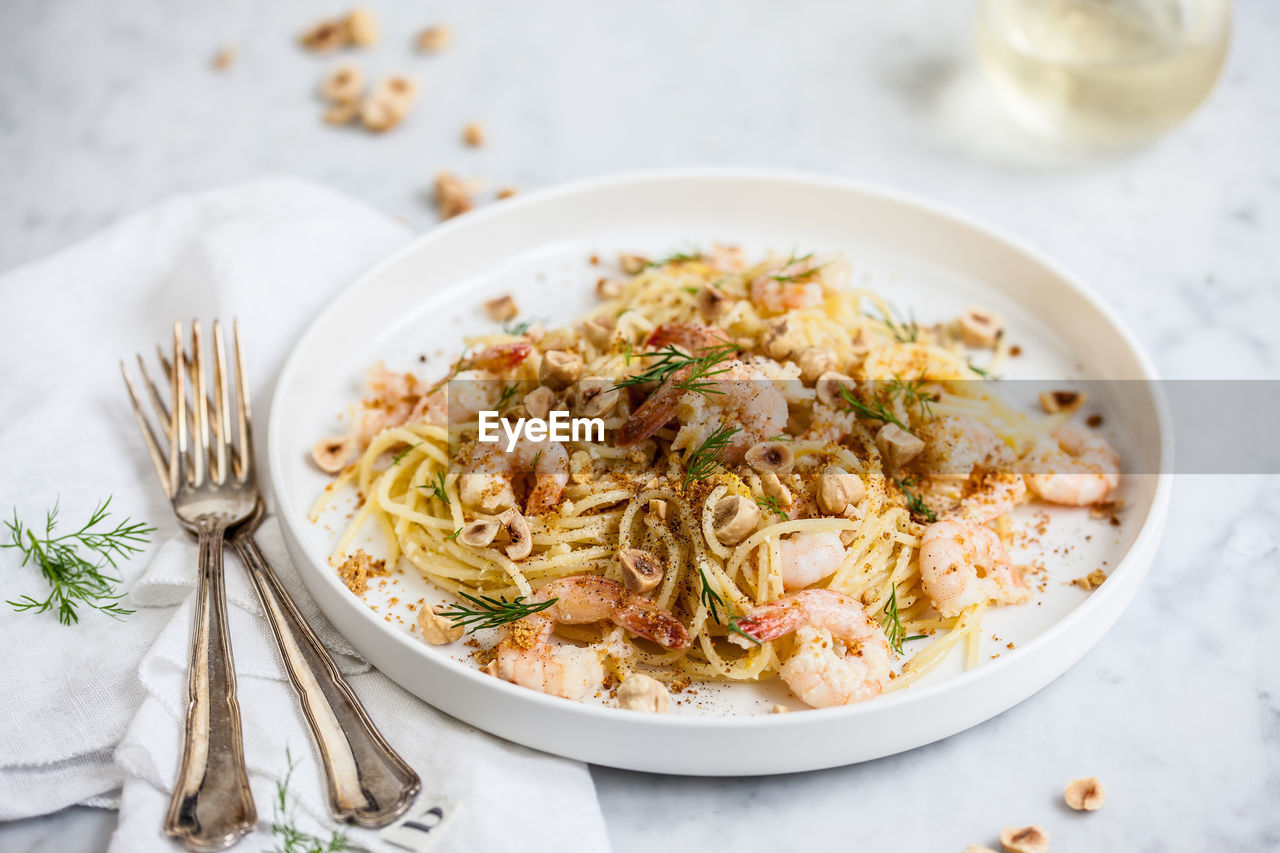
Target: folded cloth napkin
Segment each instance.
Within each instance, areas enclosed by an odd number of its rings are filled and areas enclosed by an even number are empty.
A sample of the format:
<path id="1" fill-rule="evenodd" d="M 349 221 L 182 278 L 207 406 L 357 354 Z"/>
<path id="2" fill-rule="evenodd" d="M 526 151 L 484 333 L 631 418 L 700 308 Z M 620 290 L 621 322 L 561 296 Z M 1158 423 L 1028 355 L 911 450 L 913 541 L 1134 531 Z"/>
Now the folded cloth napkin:
<path id="1" fill-rule="evenodd" d="M 112 517 L 146 521 L 157 528 L 144 552 L 121 565 L 123 605 L 137 611 L 120 620 L 83 608 L 78 624 L 63 627 L 53 613 L 19 612 L 0 606 L 0 820 L 44 814 L 78 803 L 121 808 L 112 851 L 178 850 L 160 831 L 180 749 L 196 559 L 195 545 L 176 525 L 138 436 L 115 361 L 141 351 L 152 368 L 151 343 L 168 340 L 173 319 L 240 317 L 258 413 L 265 412 L 278 366 L 304 325 L 335 291 L 410 235 L 392 220 L 330 191 L 290 179 L 272 179 L 160 204 L 44 261 L 0 276 L 0 471 L 0 511 L 42 526 L 46 510 L 60 502 L 60 532 L 79 524 L 110 494 Z M 424 799 L 455 806 L 431 851 L 605 850 L 608 844 L 590 776 L 584 766 L 495 739 L 436 711 L 369 667 L 317 611 L 287 557 L 271 514 L 259 529 L 258 541 L 384 734 L 422 777 Z M 276 844 L 270 824 L 279 819 L 326 840 L 332 830 L 318 758 L 252 588 L 233 555 L 227 555 L 227 588 L 247 763 L 259 815 L 259 831 L 243 847 L 260 851 Z M 16 549 L 0 549 L 4 598 L 45 597 L 48 585 Z M 389 849 L 375 831 L 349 828 L 350 843 L 371 850 Z M 272 806 L 293 762 L 284 816 Z"/>

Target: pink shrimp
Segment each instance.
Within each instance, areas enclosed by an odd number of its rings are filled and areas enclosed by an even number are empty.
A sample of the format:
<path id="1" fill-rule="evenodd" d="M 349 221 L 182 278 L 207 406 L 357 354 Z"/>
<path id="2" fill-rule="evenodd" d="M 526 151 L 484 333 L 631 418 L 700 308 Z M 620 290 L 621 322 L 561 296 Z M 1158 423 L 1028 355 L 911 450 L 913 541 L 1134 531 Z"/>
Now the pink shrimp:
<path id="1" fill-rule="evenodd" d="M 797 636 L 794 650 L 780 668 L 780 677 L 801 700 L 812 707 L 832 707 L 864 701 L 879 695 L 890 676 L 890 654 L 888 641 L 881 627 L 869 617 L 855 599 L 833 590 L 809 588 L 752 608 L 739 624 L 745 633 L 760 641 L 773 640 L 793 633 Z M 730 641 L 748 648 L 750 640 L 734 635 Z"/>
<path id="2" fill-rule="evenodd" d="M 822 264 L 810 256 L 798 259 L 790 259 L 779 266 L 771 266 L 753 280 L 750 289 L 750 299 L 756 305 L 770 312 L 779 313 L 789 310 L 813 308 L 822 305 L 824 294 L 822 285 L 817 279 Z"/>
<path id="3" fill-rule="evenodd" d="M 676 405 L 683 392 L 677 386 L 689 379 L 692 371 L 690 367 L 683 367 L 672 372 L 646 400 L 624 422 L 617 435 L 616 444 L 620 447 L 634 446 L 650 437 L 669 422 L 675 414 Z M 727 335 L 717 327 L 675 323 L 658 325 L 647 338 L 644 345 L 650 352 L 672 346 L 694 356 L 700 351 L 728 344 Z M 642 354 L 641 365 L 646 360 Z"/>
<path id="4" fill-rule="evenodd" d="M 1119 483 L 1119 456 L 1106 440 L 1088 432 L 1073 424 L 1064 424 L 1053 432 L 1053 442 L 1042 442 L 1031 455 L 1031 473 L 1026 476 L 1033 491 L 1043 499 L 1052 503 L 1075 506 L 1084 506 L 1104 502 Z"/>
<path id="5" fill-rule="evenodd" d="M 528 688 L 569 699 L 581 699 L 600 687 L 605 677 L 599 650 L 566 644 L 551 644 L 550 636 L 556 624 L 582 624 L 606 620 L 669 650 L 688 649 L 691 640 L 685 627 L 672 613 L 628 591 L 622 584 L 602 577 L 581 575 L 561 578 L 537 590 L 530 600 L 539 603 L 554 599 L 551 606 L 507 626 L 497 649 L 496 661 L 499 675 L 504 679 Z"/>
<path id="6" fill-rule="evenodd" d="M 550 511 L 558 504 L 569 479 L 569 454 L 562 443 L 549 441 L 539 442 L 521 436 L 511 452 L 506 452 L 500 443 L 477 443 L 468 464 L 459 479 L 459 492 L 462 503 L 492 513 L 517 506 L 512 479 L 516 473 L 533 473 L 534 485 L 526 500 L 526 511 L 531 514 L 540 514 Z"/>
<path id="7" fill-rule="evenodd" d="M 532 346 L 528 340 L 517 341 L 493 344 L 481 350 L 466 361 L 468 367 L 497 373 L 507 370 L 520 364 L 526 360 L 532 351 Z"/>
<path id="8" fill-rule="evenodd" d="M 976 604 L 1022 604 L 1030 598 L 1031 592 L 1018 568 L 1013 566 L 1003 543 L 993 529 L 980 524 L 973 524 L 954 519 L 943 519 L 928 526 L 924 531 L 919 552 L 919 563 L 923 588 L 936 609 L 945 617 L 955 617 L 966 608 Z"/>

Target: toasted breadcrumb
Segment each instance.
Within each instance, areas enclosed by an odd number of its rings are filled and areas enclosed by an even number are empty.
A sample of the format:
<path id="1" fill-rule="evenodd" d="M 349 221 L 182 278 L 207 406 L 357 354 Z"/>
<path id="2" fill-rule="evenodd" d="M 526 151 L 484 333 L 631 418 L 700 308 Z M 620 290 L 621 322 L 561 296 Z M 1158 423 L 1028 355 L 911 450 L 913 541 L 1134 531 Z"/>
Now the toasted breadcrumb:
<path id="1" fill-rule="evenodd" d="M 1086 576 L 1074 579 L 1071 583 L 1087 591 L 1090 591 L 1102 585 L 1107 580 L 1107 575 L 1100 569 L 1095 569 Z"/>
<path id="2" fill-rule="evenodd" d="M 370 578 L 385 576 L 389 575 L 384 559 L 374 560 L 363 550 L 357 550 L 354 554 L 350 555 L 343 564 L 337 568 L 339 577 L 351 592 L 358 596 L 362 596 L 368 589 Z"/>
<path id="3" fill-rule="evenodd" d="M 473 209 L 474 205 L 471 188 L 460 178 L 455 174 L 446 170 L 442 170 L 436 174 L 434 190 L 435 201 L 438 211 L 443 219 L 449 219 Z"/>

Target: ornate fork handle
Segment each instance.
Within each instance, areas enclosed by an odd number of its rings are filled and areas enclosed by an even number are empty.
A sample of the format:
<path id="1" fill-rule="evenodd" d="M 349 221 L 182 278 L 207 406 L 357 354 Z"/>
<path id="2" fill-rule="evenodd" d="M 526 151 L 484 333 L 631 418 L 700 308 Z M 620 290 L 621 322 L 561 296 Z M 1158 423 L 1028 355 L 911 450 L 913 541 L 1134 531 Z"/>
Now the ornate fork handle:
<path id="1" fill-rule="evenodd" d="M 231 541 L 251 577 L 259 595 L 291 681 L 299 697 L 320 752 L 327 779 L 331 810 L 336 817 L 367 826 L 382 826 L 391 822 L 411 804 L 421 785 L 417 775 L 386 742 L 281 583 L 254 540 L 250 530 L 238 532 Z"/>
<path id="2" fill-rule="evenodd" d="M 257 818 L 245 767 L 235 674 L 228 632 L 223 571 L 224 523 L 206 517 L 198 523 L 199 555 L 196 607 L 193 620 L 188 702 L 184 741 L 174 793 L 170 801 L 165 823 L 165 833 L 178 838 L 191 850 L 220 850 L 233 844 L 255 827 Z"/>

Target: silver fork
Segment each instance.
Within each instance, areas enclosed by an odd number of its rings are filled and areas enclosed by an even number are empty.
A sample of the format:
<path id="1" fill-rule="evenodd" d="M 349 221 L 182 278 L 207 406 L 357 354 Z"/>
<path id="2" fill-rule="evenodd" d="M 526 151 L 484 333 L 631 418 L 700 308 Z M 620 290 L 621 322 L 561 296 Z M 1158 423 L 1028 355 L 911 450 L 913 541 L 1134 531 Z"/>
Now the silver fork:
<path id="1" fill-rule="evenodd" d="M 238 326 L 234 326 L 238 411 L 238 447 L 230 443 L 230 416 L 225 402 L 226 371 L 220 326 L 214 322 L 216 377 L 220 398 L 208 402 L 203 392 L 198 326 L 193 324 L 193 358 L 188 358 L 181 348 L 181 326 L 176 323 L 172 362 L 158 348 L 161 364 L 172 388 L 183 386 L 182 375 L 188 372 L 197 388 L 194 408 L 175 389 L 168 409 L 139 356 L 138 367 L 171 449 L 182 446 L 184 433 L 180 426 L 211 405 L 220 414 L 212 424 L 215 439 L 223 455 L 215 459 L 223 473 L 229 461 L 237 482 L 248 486 L 254 498 L 250 514 L 230 529 L 231 543 L 249 573 L 260 598 L 291 681 L 298 694 L 325 768 L 331 810 L 336 818 L 367 826 L 382 826 L 394 820 L 409 807 L 421 785 L 417 775 L 385 741 L 276 576 L 252 536 L 265 508 L 255 486 L 249 393 Z M 144 412 L 141 400 L 121 363 L 121 369 L 145 443 L 168 494 L 175 495 L 174 454 L 166 458 Z M 234 832 L 211 846 L 193 846 L 186 835 L 180 835 L 191 849 L 214 849 L 234 843 L 242 833 Z M 235 722 L 234 752 L 240 756 L 238 715 Z M 193 473 L 194 457 L 182 464 Z M 184 527 L 198 535 L 199 530 L 184 520 Z M 234 677 L 231 673 L 234 706 Z"/>

